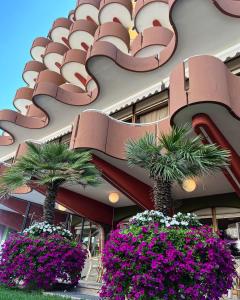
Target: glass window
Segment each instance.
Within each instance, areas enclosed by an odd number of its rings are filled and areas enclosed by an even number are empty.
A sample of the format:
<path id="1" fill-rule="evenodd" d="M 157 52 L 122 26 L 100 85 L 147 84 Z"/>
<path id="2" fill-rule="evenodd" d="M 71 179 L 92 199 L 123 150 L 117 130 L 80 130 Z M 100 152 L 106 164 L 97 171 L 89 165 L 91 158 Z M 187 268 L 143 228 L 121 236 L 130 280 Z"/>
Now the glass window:
<path id="1" fill-rule="evenodd" d="M 157 121 L 162 119 L 168 116 L 168 106 L 166 106 L 161 108 L 160 108 L 149 112 L 144 114 L 139 115 L 138 119 L 139 121 L 139 123 L 148 123 Z"/>

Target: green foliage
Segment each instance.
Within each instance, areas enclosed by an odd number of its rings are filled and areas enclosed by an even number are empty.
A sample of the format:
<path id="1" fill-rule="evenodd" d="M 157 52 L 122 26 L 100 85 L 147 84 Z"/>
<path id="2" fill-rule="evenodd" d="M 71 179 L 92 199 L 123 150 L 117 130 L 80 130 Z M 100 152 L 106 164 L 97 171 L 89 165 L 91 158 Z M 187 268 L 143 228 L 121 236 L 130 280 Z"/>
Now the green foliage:
<path id="1" fill-rule="evenodd" d="M 0 179 L 0 195 L 4 196 L 5 195 L 24 185 L 32 184 L 53 186 L 57 187 L 65 183 L 72 184 L 79 184 L 85 187 L 88 185 L 94 186 L 100 184 L 100 173 L 91 162 L 92 157 L 90 151 L 71 151 L 66 144 L 51 143 L 42 145 L 36 145 L 32 143 L 28 143 L 28 152 L 9 168 L 4 173 Z"/>
<path id="2" fill-rule="evenodd" d="M 28 292 L 17 289 L 9 289 L 5 287 L 0 287 L 0 300 L 60 300 L 64 299 L 62 297 L 54 296 L 46 296 L 36 292 Z M 67 300 L 69 299 L 70 300 L 70 298 L 64 298 Z"/>
<path id="3" fill-rule="evenodd" d="M 227 150 L 221 149 L 215 144 L 203 144 L 200 136 L 192 137 L 191 138 L 189 126 L 186 125 L 182 127 L 173 127 L 172 131 L 168 134 L 163 134 L 157 139 L 154 134 L 148 133 L 137 141 L 133 140 L 128 141 L 126 148 L 126 152 L 130 167 L 135 165 L 139 166 L 149 171 L 151 178 L 156 179 L 161 178 L 163 181 L 168 182 L 181 181 L 187 177 L 192 177 L 199 176 L 205 173 L 212 173 L 228 165 L 229 157 L 229 153 Z"/>

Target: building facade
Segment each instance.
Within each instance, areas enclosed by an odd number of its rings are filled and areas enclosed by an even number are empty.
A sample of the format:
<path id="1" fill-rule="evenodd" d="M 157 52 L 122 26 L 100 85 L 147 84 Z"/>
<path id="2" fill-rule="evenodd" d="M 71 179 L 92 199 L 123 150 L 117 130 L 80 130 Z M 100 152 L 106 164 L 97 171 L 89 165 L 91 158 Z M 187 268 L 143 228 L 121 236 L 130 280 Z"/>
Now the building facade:
<path id="1" fill-rule="evenodd" d="M 18 89 L 13 102 L 17 110 L 0 110 L 0 127 L 3 131 L 0 141 L 0 153 L 1 169 L 5 168 L 26 151 L 26 141 L 67 143 L 71 149 L 91 149 L 94 163 L 102 172 L 103 182 L 99 187 L 83 189 L 79 186 L 63 186 L 57 196 L 57 220 L 66 222 L 72 226 L 80 239 L 87 244 L 92 256 L 97 256 L 110 229 L 139 211 L 153 208 L 150 191 L 152 183 L 144 171 L 137 168 L 129 169 L 125 155 L 125 144 L 130 139 L 138 139 L 149 131 L 156 135 L 171 130 L 172 125 L 192 124 L 193 134 L 201 135 L 205 143 L 215 143 L 231 151 L 231 165 L 223 172 L 198 178 L 193 182 L 186 182 L 185 188 L 177 183 L 174 187 L 173 192 L 176 211 L 197 212 L 202 221 L 222 230 L 236 228 L 234 235 L 238 238 L 238 223 L 240 219 L 240 121 L 240 34 L 240 0 L 136 0 L 78 0 L 76 7 L 67 17 L 55 20 L 48 36 L 35 38 L 30 51 L 33 60 L 26 64 L 23 75 L 26 86 Z M 44 189 L 31 189 L 24 187 L 8 199 L 0 199 L 0 224 L 19 231 L 32 221 L 41 218 Z"/>

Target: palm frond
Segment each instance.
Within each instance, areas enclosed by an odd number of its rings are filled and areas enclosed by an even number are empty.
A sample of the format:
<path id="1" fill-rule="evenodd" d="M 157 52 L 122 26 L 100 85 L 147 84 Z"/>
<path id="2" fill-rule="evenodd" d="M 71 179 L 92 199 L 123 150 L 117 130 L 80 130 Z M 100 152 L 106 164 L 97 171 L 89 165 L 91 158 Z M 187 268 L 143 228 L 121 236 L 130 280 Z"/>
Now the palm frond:
<path id="1" fill-rule="evenodd" d="M 1 176 L 0 179 L 0 197 L 3 197 L 10 194 L 12 192 L 18 188 L 22 187 L 23 186 L 28 183 L 29 178 L 30 180 L 30 175 L 26 173 L 24 174 L 19 170 L 18 166 L 15 166 L 14 164 L 14 166 L 6 170 L 5 171 Z"/>
<path id="2" fill-rule="evenodd" d="M 30 154 L 34 154 L 39 156 L 41 153 L 41 147 L 38 145 L 31 142 L 26 142 L 26 143 L 28 147 L 28 153 Z"/>
<path id="3" fill-rule="evenodd" d="M 59 186 L 66 183 L 89 185 L 95 186 L 100 183 L 100 179 L 101 175 L 99 171 L 91 161 L 92 157 L 90 151 L 73 151 L 69 150 L 67 145 L 52 143 L 41 145 L 36 145 L 32 143 L 28 143 L 28 150 L 26 154 L 18 159 L 0 178 L 0 195 L 8 193 L 26 184 L 31 181 L 39 185 L 54 185 Z"/>
<path id="4" fill-rule="evenodd" d="M 126 145 L 126 156 L 128 160 L 129 166 L 132 166 L 137 165 L 146 169 L 149 169 L 150 166 L 155 157 L 159 154 L 161 150 L 161 146 L 157 145 L 157 142 L 155 137 L 154 134 L 150 133 L 146 133 L 146 135 L 141 138 L 137 141 L 133 140 L 129 140 Z"/>
<path id="5" fill-rule="evenodd" d="M 169 134 L 162 134 L 157 141 L 154 135 L 149 133 L 137 141 L 132 140 L 127 143 L 126 148 L 126 154 L 130 167 L 137 165 L 149 171 L 152 178 L 160 178 L 166 182 L 180 181 L 187 177 L 192 177 L 200 175 L 207 174 L 217 171 L 225 167 L 229 164 L 229 160 L 230 152 L 224 149 L 220 149 L 217 145 L 213 144 L 207 145 L 203 144 L 200 136 L 191 137 L 191 130 L 188 124 L 181 127 L 175 126 Z"/>
<path id="6" fill-rule="evenodd" d="M 179 144 L 180 146 L 184 138 L 186 138 L 186 137 L 188 133 L 191 129 L 189 125 L 187 124 L 186 123 L 183 127 L 173 126 L 172 131 L 169 133 L 168 134 L 162 133 L 160 137 L 159 138 L 159 142 L 165 150 L 169 152 L 173 152 L 179 149 Z"/>

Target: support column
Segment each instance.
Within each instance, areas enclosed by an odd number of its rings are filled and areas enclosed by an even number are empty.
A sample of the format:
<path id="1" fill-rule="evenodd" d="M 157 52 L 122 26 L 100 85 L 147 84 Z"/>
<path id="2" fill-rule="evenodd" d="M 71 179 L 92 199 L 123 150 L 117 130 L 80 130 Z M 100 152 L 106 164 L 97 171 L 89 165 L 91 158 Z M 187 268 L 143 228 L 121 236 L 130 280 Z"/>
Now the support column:
<path id="1" fill-rule="evenodd" d="M 21 233 L 22 232 L 25 230 L 27 223 L 27 221 L 28 219 L 31 206 L 31 202 L 28 202 L 25 213 L 22 225 Z"/>
<path id="2" fill-rule="evenodd" d="M 81 243 L 83 239 L 83 235 L 85 220 L 85 218 L 82 218 L 81 230 L 80 234 L 80 238 L 79 239 Z"/>
<path id="3" fill-rule="evenodd" d="M 213 230 L 214 232 L 218 232 L 218 224 L 216 211 L 216 207 L 212 207 L 211 210 L 212 214 L 212 218 Z"/>

